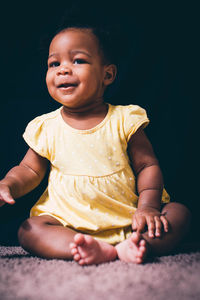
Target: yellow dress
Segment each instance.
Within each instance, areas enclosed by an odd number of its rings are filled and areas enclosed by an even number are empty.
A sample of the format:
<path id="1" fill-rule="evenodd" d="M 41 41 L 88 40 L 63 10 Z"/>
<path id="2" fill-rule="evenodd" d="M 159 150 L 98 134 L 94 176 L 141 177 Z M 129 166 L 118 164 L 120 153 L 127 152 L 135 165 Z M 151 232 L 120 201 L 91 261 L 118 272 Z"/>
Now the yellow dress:
<path id="1" fill-rule="evenodd" d="M 135 178 L 133 171 L 132 171 L 127 153 L 128 142 L 133 134 L 141 127 L 145 127 L 149 122 L 145 110 L 136 105 L 118 106 L 109 105 L 107 114 L 103 121 L 93 128 L 88 130 L 80 130 L 72 128 L 62 119 L 61 112 L 62 107 L 50 113 L 45 114 L 36 118 L 29 123 L 23 135 L 24 139 L 30 147 L 40 155 L 50 160 L 51 166 L 47 188 L 36 204 L 31 208 L 30 216 L 48 215 L 53 216 L 63 224 L 79 232 L 87 233 L 98 239 L 114 244 L 121 242 L 129 236 L 131 232 L 131 226 L 132 216 L 137 208 L 137 204 L 138 196 L 136 195 Z M 169 197 L 164 189 L 162 200 L 164 202 L 169 202 Z"/>

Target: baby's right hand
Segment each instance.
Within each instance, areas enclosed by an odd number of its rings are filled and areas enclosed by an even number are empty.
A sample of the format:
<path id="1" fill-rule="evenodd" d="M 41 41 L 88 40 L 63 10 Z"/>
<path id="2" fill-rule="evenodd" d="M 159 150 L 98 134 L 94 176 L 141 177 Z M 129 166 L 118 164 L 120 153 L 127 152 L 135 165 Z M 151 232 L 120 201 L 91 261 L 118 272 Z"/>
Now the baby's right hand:
<path id="1" fill-rule="evenodd" d="M 0 207 L 4 205 L 6 203 L 10 204 L 14 204 L 15 202 L 15 201 L 12 197 L 11 195 L 10 188 L 6 185 L 2 183 L 0 183 Z"/>

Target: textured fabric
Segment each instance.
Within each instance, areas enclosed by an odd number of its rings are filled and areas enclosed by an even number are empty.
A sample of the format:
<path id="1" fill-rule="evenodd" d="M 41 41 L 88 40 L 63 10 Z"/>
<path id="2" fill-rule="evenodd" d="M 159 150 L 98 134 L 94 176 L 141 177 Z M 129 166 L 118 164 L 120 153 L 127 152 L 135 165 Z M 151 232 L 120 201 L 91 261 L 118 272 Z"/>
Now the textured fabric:
<path id="1" fill-rule="evenodd" d="M 145 127 L 149 122 L 145 110 L 140 107 L 135 105 L 121 106 L 113 106 L 109 104 L 108 113 L 103 121 L 93 128 L 88 130 L 78 130 L 71 127 L 62 119 L 61 112 L 62 107 L 50 113 L 38 117 L 29 123 L 23 136 L 28 145 L 39 154 L 48 159 L 51 163 L 51 168 L 48 186 L 45 192 L 31 210 L 31 216 L 36 216 L 44 214 L 50 215 L 58 219 L 64 226 L 68 226 L 78 231 L 91 234 L 95 237 L 112 244 L 115 244 L 126 239 L 131 232 L 131 223 L 132 217 L 137 207 L 137 198 L 135 184 L 135 178 L 129 162 L 127 151 L 128 142 L 133 134 L 141 127 Z M 163 202 L 168 202 L 169 198 L 165 190 L 163 196 Z"/>
<path id="2" fill-rule="evenodd" d="M 188 248 L 188 253 L 182 253 L 159 257 L 152 259 L 141 265 L 123 262 L 119 260 L 99 265 L 81 266 L 74 261 L 61 260 L 55 259 L 44 259 L 32 256 L 19 247 L 0 247 L 0 300 L 56 300 L 123 300 L 121 299 L 131 300 L 200 300 L 200 286 L 199 282 L 200 272 L 200 244 L 197 252 L 191 252 L 192 247 Z"/>

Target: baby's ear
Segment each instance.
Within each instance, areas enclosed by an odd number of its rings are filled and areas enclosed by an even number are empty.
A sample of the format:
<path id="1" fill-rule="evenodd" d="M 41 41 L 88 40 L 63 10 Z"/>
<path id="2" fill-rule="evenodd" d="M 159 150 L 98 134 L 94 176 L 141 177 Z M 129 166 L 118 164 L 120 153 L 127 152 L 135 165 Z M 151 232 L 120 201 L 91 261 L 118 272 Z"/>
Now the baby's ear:
<path id="1" fill-rule="evenodd" d="M 104 79 L 104 85 L 107 86 L 111 84 L 115 79 L 117 73 L 117 69 L 116 65 L 112 64 L 108 65 L 105 66 Z"/>

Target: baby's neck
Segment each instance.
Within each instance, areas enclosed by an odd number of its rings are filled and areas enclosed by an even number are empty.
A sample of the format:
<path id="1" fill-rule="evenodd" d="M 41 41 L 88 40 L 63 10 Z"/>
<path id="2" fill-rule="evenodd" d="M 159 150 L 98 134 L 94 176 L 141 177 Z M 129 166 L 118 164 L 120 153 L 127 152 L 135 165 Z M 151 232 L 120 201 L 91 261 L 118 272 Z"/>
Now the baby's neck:
<path id="1" fill-rule="evenodd" d="M 87 130 L 92 128 L 96 126 L 103 121 L 103 120 L 106 116 L 108 111 L 108 106 L 106 103 L 102 102 L 96 102 L 91 104 L 84 107 L 78 108 L 74 108 L 64 107 L 62 108 L 61 113 L 63 119 L 67 124 L 76 129 L 83 130 Z"/>
<path id="2" fill-rule="evenodd" d="M 62 110 L 62 114 L 63 118 L 69 118 L 80 119 L 90 117 L 90 115 L 98 114 L 107 111 L 107 104 L 102 101 L 104 100 L 101 100 L 93 102 L 81 107 L 74 108 L 63 106 Z"/>

